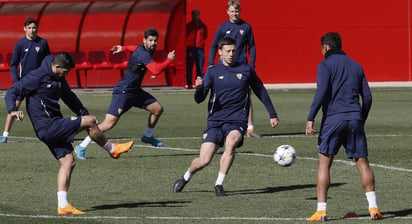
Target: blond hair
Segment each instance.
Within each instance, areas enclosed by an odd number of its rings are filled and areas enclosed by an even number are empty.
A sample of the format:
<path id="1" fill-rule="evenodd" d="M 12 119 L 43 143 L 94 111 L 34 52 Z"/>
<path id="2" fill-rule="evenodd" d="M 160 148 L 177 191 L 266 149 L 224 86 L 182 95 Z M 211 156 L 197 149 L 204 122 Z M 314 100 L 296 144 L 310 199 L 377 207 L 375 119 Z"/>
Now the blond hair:
<path id="1" fill-rule="evenodd" d="M 239 0 L 229 0 L 227 6 L 227 8 L 228 10 L 230 6 L 234 6 L 233 7 L 240 10 L 241 8 L 241 6 Z"/>

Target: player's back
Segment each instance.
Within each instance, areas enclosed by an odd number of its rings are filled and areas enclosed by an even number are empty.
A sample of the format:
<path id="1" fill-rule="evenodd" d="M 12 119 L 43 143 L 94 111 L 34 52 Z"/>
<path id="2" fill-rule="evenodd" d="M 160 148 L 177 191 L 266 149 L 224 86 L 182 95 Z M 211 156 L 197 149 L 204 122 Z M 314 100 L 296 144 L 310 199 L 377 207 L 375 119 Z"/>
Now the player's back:
<path id="1" fill-rule="evenodd" d="M 329 71 L 330 75 L 330 98 L 327 104 L 327 114 L 328 116 L 338 114 L 346 113 L 347 116 L 354 117 L 358 117 L 361 111 L 360 101 L 359 100 L 360 94 L 365 92 L 368 101 L 370 94 L 368 84 L 366 80 L 362 66 L 352 59 L 345 55 L 341 54 L 334 54 L 327 57 L 322 63 L 324 63 Z"/>

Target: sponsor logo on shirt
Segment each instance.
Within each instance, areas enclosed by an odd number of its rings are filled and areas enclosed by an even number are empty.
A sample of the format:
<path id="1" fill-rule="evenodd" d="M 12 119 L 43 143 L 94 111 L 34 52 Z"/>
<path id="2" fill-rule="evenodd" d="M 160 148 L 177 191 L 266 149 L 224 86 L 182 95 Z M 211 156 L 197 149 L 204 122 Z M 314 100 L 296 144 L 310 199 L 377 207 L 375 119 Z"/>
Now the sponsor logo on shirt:
<path id="1" fill-rule="evenodd" d="M 118 108 L 118 112 L 117 110 L 118 114 L 121 114 L 123 110 L 122 108 Z"/>
<path id="2" fill-rule="evenodd" d="M 204 133 L 202 138 L 205 139 L 207 138 L 207 133 Z"/>
<path id="3" fill-rule="evenodd" d="M 72 115 L 71 120 L 72 121 L 77 120 L 77 117 L 73 117 Z"/>
<path id="4" fill-rule="evenodd" d="M 222 75 L 221 75 L 217 78 L 221 80 L 225 77 Z"/>
<path id="5" fill-rule="evenodd" d="M 227 30 L 226 33 L 228 35 L 232 32 L 229 30 Z"/>

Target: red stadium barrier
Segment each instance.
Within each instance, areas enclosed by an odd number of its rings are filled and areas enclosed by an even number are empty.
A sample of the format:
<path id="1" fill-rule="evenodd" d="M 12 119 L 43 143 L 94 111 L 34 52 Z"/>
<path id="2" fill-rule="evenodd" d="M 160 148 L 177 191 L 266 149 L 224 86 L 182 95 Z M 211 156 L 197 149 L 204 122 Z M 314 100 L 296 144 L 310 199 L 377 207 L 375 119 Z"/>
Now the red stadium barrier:
<path id="1" fill-rule="evenodd" d="M 292 1 L 281 1 L 264 0 L 258 4 L 251 0 L 242 0 L 241 18 L 250 23 L 254 32 L 257 51 L 256 69 L 264 84 L 279 83 L 311 83 L 316 81 L 316 66 L 322 58 L 319 40 L 321 35 L 329 31 L 336 31 L 341 33 L 343 40 L 343 49 L 353 58 L 363 64 L 368 80 L 373 82 L 392 81 L 412 81 L 412 47 L 410 31 L 412 27 L 409 16 L 412 10 L 408 0 L 391 1 L 375 0 L 363 0 L 331 1 L 327 0 L 309 1 L 302 0 Z M 190 13 L 193 8 L 200 9 L 202 21 L 207 25 L 209 35 L 206 43 L 205 56 L 207 61 L 209 48 L 218 25 L 228 19 L 226 11 L 226 0 L 193 1 L 181 0 L 126 0 L 120 1 L 98 0 L 46 0 L 38 1 L 0 0 L 0 16 L 2 23 L 0 27 L 0 53 L 4 57 L 13 50 L 15 42 L 24 36 L 23 22 L 29 16 L 39 20 L 39 35 L 47 39 L 52 51 L 85 52 L 86 60 L 89 52 L 97 50 L 107 52 L 114 44 L 135 45 L 142 43 L 144 29 L 154 27 L 159 30 L 160 38 L 157 50 L 163 54 L 176 49 L 176 61 L 162 74 L 154 79 L 148 74 L 142 84 L 146 86 L 183 86 L 185 82 L 185 25 L 191 18 Z M 124 64 L 111 66 L 117 69 L 95 69 L 83 68 L 72 71 L 67 78 L 71 87 L 112 87 L 120 78 L 124 69 Z M 0 70 L 0 89 L 7 89 L 11 84 L 10 73 L 5 68 Z M 332 15 L 325 15 L 323 9 L 325 4 L 334 9 Z M 262 13 L 262 4 L 270 14 L 271 18 L 267 20 L 267 13 Z M 108 64 L 112 58 L 107 55 Z"/>
<path id="2" fill-rule="evenodd" d="M 52 51 L 84 52 L 85 57 L 78 59 L 76 54 L 77 67 L 66 77 L 71 87 L 113 87 L 120 78 L 127 64 L 124 54 L 106 56 L 97 63 L 94 52 L 98 51 L 108 54 L 111 47 L 117 44 L 124 44 L 134 45 L 142 43 L 144 30 L 151 26 L 158 29 L 160 36 L 157 50 L 163 51 L 167 48 L 176 50 L 176 61 L 185 61 L 185 48 L 176 49 L 177 45 L 176 41 L 184 38 L 185 34 L 185 6 L 185 0 L 133 0 L 117 1 L 99 0 L 95 1 L 83 0 L 76 0 L 12 1 L 0 0 L 0 17 L 3 23 L 0 30 L 4 35 L 0 35 L 0 54 L 4 55 L 8 52 L 12 52 L 16 42 L 24 36 L 23 27 L 24 20 L 29 16 L 38 20 L 39 24 L 38 35 L 46 39 Z M 143 85 L 158 86 L 164 86 L 168 85 L 165 71 L 162 78 L 148 78 L 143 81 Z M 11 78 L 8 70 L 4 67 L 0 72 L 0 89 L 8 88 L 11 84 Z M 179 17 L 174 16 L 176 12 L 181 13 Z M 170 31 L 174 35 L 169 35 Z M 180 21 L 171 21 L 176 19 Z"/>

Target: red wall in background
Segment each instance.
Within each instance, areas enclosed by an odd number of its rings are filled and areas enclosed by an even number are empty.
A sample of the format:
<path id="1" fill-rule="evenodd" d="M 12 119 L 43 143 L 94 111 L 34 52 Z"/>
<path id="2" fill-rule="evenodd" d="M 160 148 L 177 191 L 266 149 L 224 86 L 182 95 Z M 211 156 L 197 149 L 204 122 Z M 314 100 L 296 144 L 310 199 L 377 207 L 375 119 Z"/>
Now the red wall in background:
<path id="1" fill-rule="evenodd" d="M 179 77 L 184 77 L 184 71 L 178 66 L 185 63 L 185 49 L 184 45 L 185 29 L 185 0 L 127 0 L 119 1 L 99 0 L 95 1 L 81 0 L 46 0 L 6 1 L 0 0 L 0 18 L 2 22 L 0 26 L 0 53 L 4 56 L 13 51 L 15 43 L 24 36 L 23 25 L 25 19 L 30 16 L 38 20 L 39 24 L 38 35 L 48 40 L 52 52 L 63 51 L 83 51 L 87 56 L 90 51 L 104 51 L 107 59 L 112 46 L 117 44 L 128 45 L 137 45 L 142 43 L 144 31 L 151 26 L 159 30 L 159 42 L 153 58 L 158 61 L 165 59 L 169 50 L 176 50 L 176 60 L 172 67 L 154 78 L 150 74 L 146 75 L 142 85 L 149 86 L 184 85 L 179 82 Z M 67 78 L 71 87 L 113 87 L 121 77 L 123 70 L 108 68 L 110 69 L 89 69 L 85 72 L 72 70 Z M 0 88 L 5 89 L 12 85 L 9 71 L 0 71 Z"/>
<path id="2" fill-rule="evenodd" d="M 329 31 L 336 31 L 342 34 L 343 49 L 353 58 L 363 65 L 369 81 L 377 82 L 388 81 L 412 81 L 411 72 L 411 43 L 410 0 L 385 1 L 381 0 L 351 0 L 341 1 L 319 0 L 262 0 L 258 1 L 242 0 L 241 18 L 252 24 L 257 50 L 256 70 L 265 84 L 284 83 L 312 83 L 316 81 L 316 67 L 322 56 L 320 50 L 320 36 Z M 156 27 L 160 33 L 159 45 L 155 57 L 162 60 L 170 50 L 176 50 L 176 61 L 165 73 L 155 78 L 147 74 L 143 85 L 160 85 L 183 86 L 185 77 L 185 25 L 190 19 L 190 13 L 193 8 L 198 8 L 201 13 L 201 19 L 208 25 L 209 37 L 206 44 L 206 63 L 210 44 L 218 25 L 227 19 L 226 9 L 227 0 L 130 0 L 119 1 L 99 0 L 94 1 L 80 0 L 40 0 L 10 1 L 0 0 L 0 52 L 4 57 L 13 50 L 15 42 L 24 36 L 23 22 L 28 15 L 39 20 L 39 35 L 47 39 L 52 51 L 83 51 L 87 54 L 90 50 L 103 50 L 108 54 L 111 46 L 118 43 L 125 45 L 141 44 L 144 30 L 149 27 Z M 120 79 L 121 70 L 87 70 L 87 83 L 89 87 L 112 86 Z M 68 78 L 71 87 L 85 87 L 84 72 L 72 71 Z M 5 89 L 11 85 L 10 73 L 6 71 L 0 71 L 0 88 Z"/>
<path id="3" fill-rule="evenodd" d="M 265 83 L 298 83 L 315 82 L 317 64 L 322 58 L 320 47 L 320 38 L 322 34 L 331 31 L 339 32 L 342 36 L 343 48 L 347 54 L 363 65 L 369 81 L 412 81 L 410 69 L 411 62 L 410 53 L 411 49 L 410 40 L 410 0 L 387 1 L 381 0 L 349 0 L 341 1 L 319 0 L 267 0 L 261 1 L 241 0 L 241 18 L 245 20 L 251 24 L 255 37 L 257 53 L 256 71 Z M 208 57 L 208 50 L 218 25 L 229 18 L 226 13 L 227 0 L 187 0 L 187 13 L 190 20 L 190 11 L 194 8 L 198 8 L 201 13 L 201 19 L 208 25 L 209 35 L 207 43 L 206 57 Z"/>

